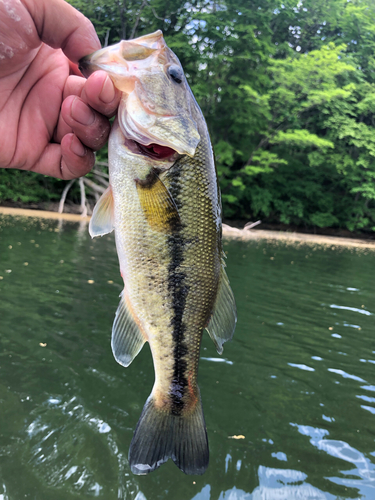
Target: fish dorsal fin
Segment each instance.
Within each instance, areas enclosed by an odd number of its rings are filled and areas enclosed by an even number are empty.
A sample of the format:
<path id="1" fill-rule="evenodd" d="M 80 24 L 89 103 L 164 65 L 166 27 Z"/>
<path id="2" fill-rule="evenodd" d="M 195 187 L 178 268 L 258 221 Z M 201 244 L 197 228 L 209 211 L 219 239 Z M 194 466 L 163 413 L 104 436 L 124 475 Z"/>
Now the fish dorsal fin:
<path id="1" fill-rule="evenodd" d="M 113 209 L 114 205 L 113 200 L 113 196 L 111 186 L 109 186 L 104 192 L 94 207 L 93 214 L 90 221 L 89 226 L 89 233 L 92 238 L 98 236 L 102 236 L 109 233 L 113 231 L 114 227 L 113 222 Z"/>
<path id="2" fill-rule="evenodd" d="M 131 310 L 130 304 L 126 299 L 125 293 L 122 291 L 120 303 L 117 310 L 115 319 L 113 324 L 111 345 L 114 357 L 118 363 L 126 367 L 130 365 L 130 364 L 140 351 L 146 341 L 145 337 L 142 332 L 140 327 Z"/>
<path id="3" fill-rule="evenodd" d="M 170 232 L 180 224 L 180 218 L 176 204 L 168 190 L 155 171 L 152 169 L 144 180 L 136 179 L 136 185 L 140 203 L 147 221 L 151 228 L 160 232 Z"/>
<path id="4" fill-rule="evenodd" d="M 222 355 L 223 349 L 223 344 L 227 341 L 232 339 L 236 324 L 237 318 L 236 306 L 234 297 L 223 263 L 222 266 L 219 282 L 219 286 L 213 312 L 209 322 L 206 328 L 211 338 L 214 343 L 218 353 Z"/>

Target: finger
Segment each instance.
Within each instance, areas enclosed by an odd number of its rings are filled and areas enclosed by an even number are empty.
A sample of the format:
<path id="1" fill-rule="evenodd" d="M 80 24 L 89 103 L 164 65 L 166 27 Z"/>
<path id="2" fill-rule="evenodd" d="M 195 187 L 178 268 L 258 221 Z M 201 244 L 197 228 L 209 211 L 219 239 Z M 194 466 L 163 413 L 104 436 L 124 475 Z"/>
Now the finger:
<path id="1" fill-rule="evenodd" d="M 93 167 L 95 163 L 95 155 L 90 149 L 84 146 L 74 134 L 68 134 L 63 139 L 61 143 L 61 151 L 62 155 L 61 166 L 61 178 L 68 180 L 86 175 Z"/>
<path id="2" fill-rule="evenodd" d="M 53 48 L 61 48 L 69 59 L 74 62 L 78 62 L 80 58 L 101 48 L 99 40 L 92 24 L 86 17 L 63 0 L 22 0 L 32 17 L 41 40 Z"/>
<path id="3" fill-rule="evenodd" d="M 81 95 L 81 94 L 86 83 L 86 79 L 80 76 L 72 75 L 70 75 L 67 79 L 65 83 L 63 94 L 63 100 L 67 97 L 71 95 Z"/>
<path id="4" fill-rule="evenodd" d="M 65 122 L 73 131 L 83 144 L 91 149 L 96 150 L 104 146 L 108 138 L 110 130 L 110 124 L 108 119 L 88 106 L 79 96 L 69 96 L 63 102 L 61 110 L 61 117 Z"/>
<path id="5" fill-rule="evenodd" d="M 84 78 L 76 76 L 69 76 L 66 82 L 63 93 L 63 100 L 72 95 L 79 95 L 82 93 L 83 87 L 86 81 Z M 59 144 L 63 138 L 66 134 L 74 132 L 71 126 L 69 126 L 63 118 L 60 112 L 57 126 L 54 133 L 53 140 Z"/>
<path id="6" fill-rule="evenodd" d="M 104 71 L 95 71 L 87 80 L 82 91 L 81 98 L 94 109 L 105 116 L 110 117 L 116 113 L 119 103 L 121 95 L 121 92 L 114 86 L 112 81 Z"/>
<path id="7" fill-rule="evenodd" d="M 95 161 L 95 155 L 91 150 L 83 146 L 82 144 L 74 134 L 67 134 L 62 140 L 61 145 L 57 144 L 48 144 L 38 161 L 31 170 L 35 172 L 66 180 L 77 178 L 85 175 L 93 168 Z"/>

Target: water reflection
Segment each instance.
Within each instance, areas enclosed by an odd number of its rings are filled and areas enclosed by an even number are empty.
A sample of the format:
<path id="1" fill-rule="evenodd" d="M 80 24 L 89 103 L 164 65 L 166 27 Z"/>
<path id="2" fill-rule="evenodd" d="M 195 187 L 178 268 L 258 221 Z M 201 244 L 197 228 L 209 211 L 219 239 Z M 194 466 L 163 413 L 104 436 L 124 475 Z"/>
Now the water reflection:
<path id="1" fill-rule="evenodd" d="M 118 447 L 116 443 L 116 435 L 111 433 L 111 427 L 105 422 L 85 409 L 84 405 L 75 396 L 66 401 L 60 396 L 49 398 L 37 408 L 32 411 L 32 420 L 26 430 L 29 440 L 24 444 L 35 474 L 42 476 L 49 486 L 62 487 L 71 493 L 79 491 L 87 493 L 91 492 L 97 497 L 103 488 L 102 484 L 106 482 L 105 474 L 95 464 L 102 461 L 106 464 L 115 465 L 118 453 Z M 46 478 L 45 474 L 46 470 L 50 471 Z"/>
<path id="2" fill-rule="evenodd" d="M 153 382 L 153 371 L 150 353 L 147 345 L 128 369 L 114 363 L 110 347 L 111 326 L 122 284 L 112 235 L 92 242 L 83 225 L 31 222 L 18 224 L 0 218 L 0 403 L 0 500 L 21 499 L 55 500 L 101 498 L 108 500 L 289 500 L 375 498 L 375 446 L 374 435 L 375 391 L 374 360 L 375 348 L 373 314 L 370 306 L 375 303 L 375 286 L 372 279 L 375 256 L 305 247 L 296 248 L 262 243 L 226 243 L 229 276 L 237 298 L 239 321 L 234 341 L 225 345 L 224 356 L 218 356 L 210 339 L 204 335 L 199 371 L 199 378 L 211 451 L 211 463 L 203 477 L 184 477 L 171 462 L 146 478 L 133 476 L 128 468 L 127 455 L 133 431 Z"/>
<path id="3" fill-rule="evenodd" d="M 252 495 L 247 497 L 250 500 L 312 500 L 326 500 L 328 497 L 321 491 L 305 481 L 307 479 L 307 475 L 299 471 L 290 469 L 277 469 L 260 466 L 258 470 L 259 483 L 259 487 L 255 489 Z M 239 496 L 234 498 L 238 499 L 247 498 Z"/>
<path id="4" fill-rule="evenodd" d="M 218 500 L 325 500 L 328 498 L 334 498 L 330 495 L 326 496 L 325 493 L 314 487 L 306 481 L 307 475 L 299 471 L 290 469 L 279 469 L 259 466 L 257 473 L 259 484 L 251 494 L 235 486 L 220 493 Z M 205 485 L 199 493 L 194 496 L 191 500 L 215 500 L 211 493 L 211 489 L 210 485 Z"/>
<path id="5" fill-rule="evenodd" d="M 340 471 L 343 477 L 327 477 L 327 479 L 337 484 L 350 488 L 357 488 L 363 491 L 363 496 L 368 499 L 375 497 L 375 465 L 358 450 L 343 441 L 339 440 L 327 439 L 329 432 L 325 429 L 316 428 L 309 426 L 292 423 L 290 425 L 297 428 L 300 433 L 310 437 L 310 443 L 319 450 L 323 451 L 329 455 L 338 459 L 350 463 L 356 467 L 347 471 Z M 357 476 L 357 479 L 348 478 L 345 476 Z M 373 492 L 369 497 L 369 491 Z"/>
<path id="6" fill-rule="evenodd" d="M 328 307 L 335 309 L 339 309 L 344 310 L 351 311 L 369 316 L 373 315 L 372 314 L 372 313 L 364 309 L 360 309 L 352 307 L 336 305 L 337 304 L 332 304 Z"/>
<path id="7" fill-rule="evenodd" d="M 302 364 L 288 363 L 289 366 L 301 369 L 301 370 L 310 371 L 315 371 L 315 369 L 309 366 Z"/>
<path id="8" fill-rule="evenodd" d="M 233 362 L 227 359 L 223 358 L 205 357 L 200 357 L 201 360 L 209 361 L 214 362 L 225 363 L 229 365 L 233 365 Z"/>
<path id="9" fill-rule="evenodd" d="M 328 368 L 328 371 L 334 373 L 341 375 L 343 378 L 355 380 L 361 382 L 366 382 L 366 381 L 359 377 L 355 375 L 351 374 L 348 373 L 343 370 L 340 369 Z"/>

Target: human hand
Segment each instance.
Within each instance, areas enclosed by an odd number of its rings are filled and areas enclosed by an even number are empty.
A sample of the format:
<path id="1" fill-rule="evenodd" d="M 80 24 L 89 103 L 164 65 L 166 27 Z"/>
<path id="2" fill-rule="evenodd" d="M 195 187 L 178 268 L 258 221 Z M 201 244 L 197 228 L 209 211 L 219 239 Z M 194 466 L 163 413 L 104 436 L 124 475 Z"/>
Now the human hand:
<path id="1" fill-rule="evenodd" d="M 63 0 L 1 0 L 0 5 L 0 167 L 24 169 L 64 179 L 72 179 L 86 174 L 94 166 L 94 151 L 106 144 L 110 129 L 108 118 L 114 114 L 119 102 L 119 93 L 114 87 L 109 77 L 102 70 L 95 73 L 87 80 L 79 75 L 77 63 L 80 58 L 100 48 L 100 43 L 90 21 Z"/>

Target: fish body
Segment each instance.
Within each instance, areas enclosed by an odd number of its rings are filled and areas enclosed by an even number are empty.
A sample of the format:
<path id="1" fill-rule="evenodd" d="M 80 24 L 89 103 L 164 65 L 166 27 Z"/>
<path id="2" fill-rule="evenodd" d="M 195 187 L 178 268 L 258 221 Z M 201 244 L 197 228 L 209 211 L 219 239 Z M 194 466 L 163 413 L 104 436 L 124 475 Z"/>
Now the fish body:
<path id="1" fill-rule="evenodd" d="M 110 186 L 95 208 L 90 226 L 92 236 L 102 235 L 114 229 L 121 272 L 124 280 L 124 288 L 112 331 L 112 347 L 115 358 L 121 365 L 128 366 L 147 340 L 150 344 L 155 370 L 155 383 L 138 422 L 129 451 L 129 460 L 132 471 L 137 474 L 148 474 L 170 458 L 187 474 L 202 474 L 208 466 L 208 443 L 197 378 L 200 345 L 203 332 L 206 327 L 220 354 L 224 342 L 232 337 L 236 321 L 235 301 L 224 269 L 221 235 L 221 201 L 211 144 L 205 120 L 188 86 L 178 59 L 166 45 L 161 31 L 100 51 L 81 63 L 84 73 L 100 67 L 108 71 L 116 86 L 123 92 L 118 114 L 109 138 L 109 164 Z M 125 62 L 114 63 L 119 51 Z M 126 66 L 121 76 L 121 65 Z"/>

